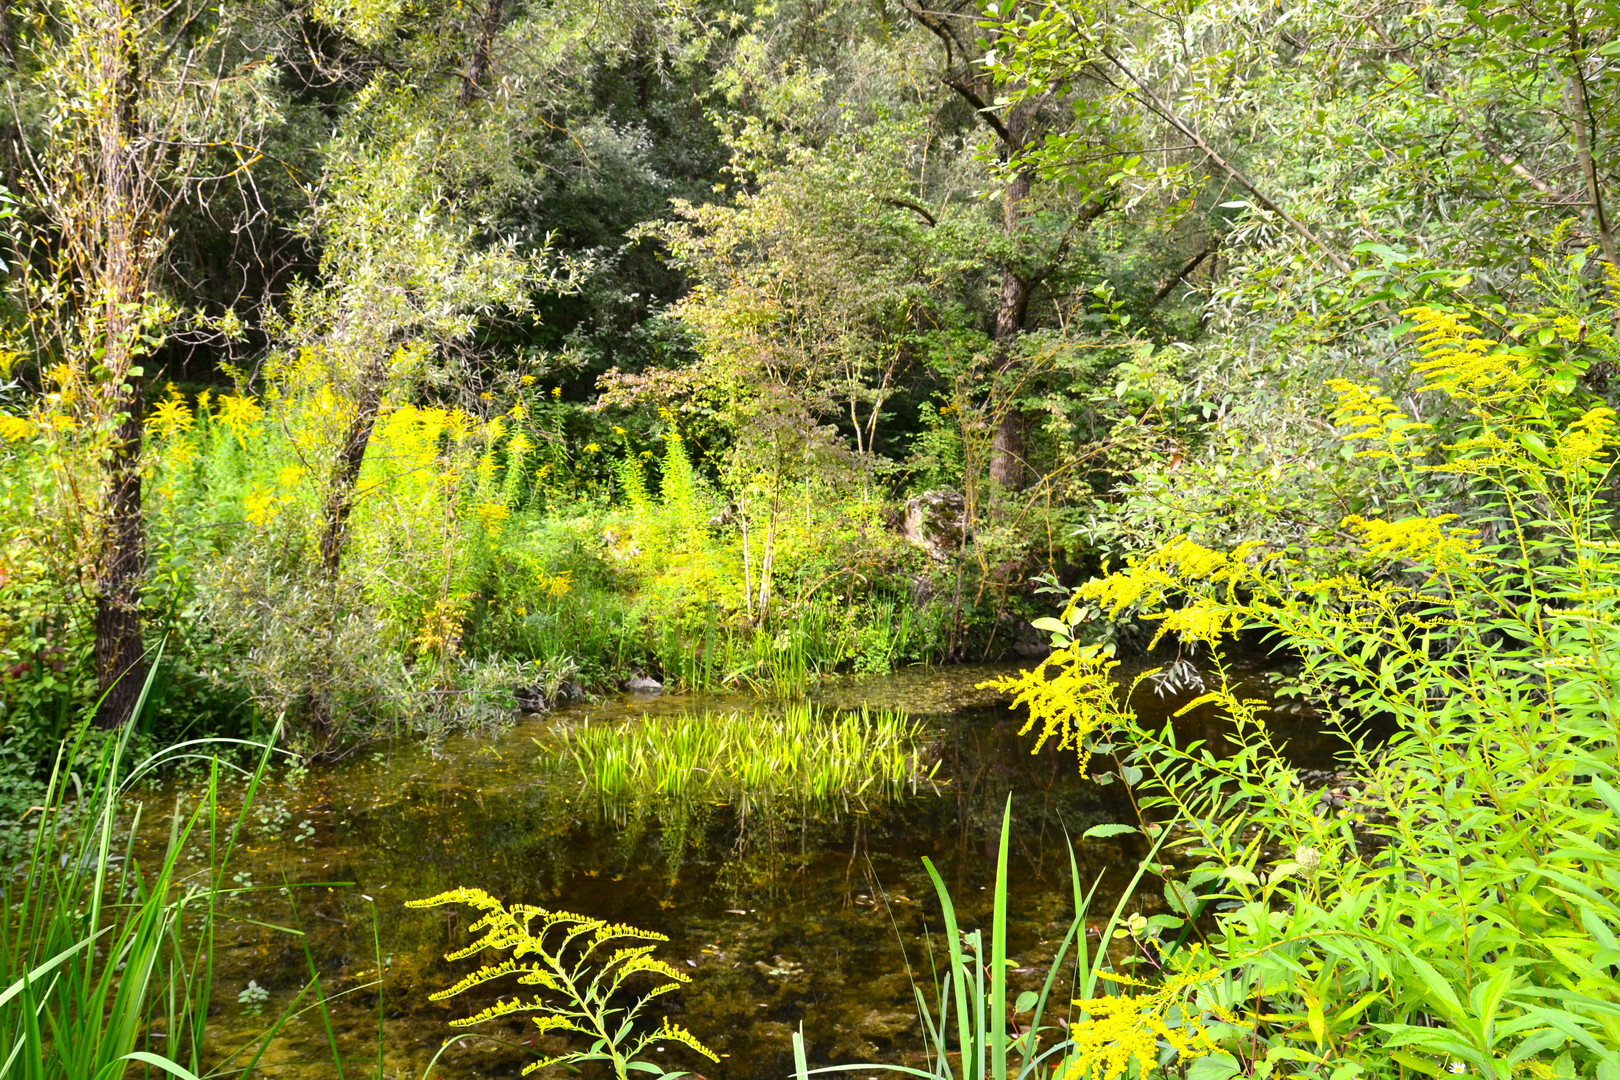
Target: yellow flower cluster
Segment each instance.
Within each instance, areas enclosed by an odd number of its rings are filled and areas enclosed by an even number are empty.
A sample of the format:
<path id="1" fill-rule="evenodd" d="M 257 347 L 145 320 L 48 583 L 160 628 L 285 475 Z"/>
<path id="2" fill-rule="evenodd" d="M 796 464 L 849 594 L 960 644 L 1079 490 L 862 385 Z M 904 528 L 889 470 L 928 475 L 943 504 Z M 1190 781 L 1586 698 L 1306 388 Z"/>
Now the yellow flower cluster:
<path id="1" fill-rule="evenodd" d="M 1000 676 L 977 685 L 981 689 L 995 689 L 1014 695 L 1010 708 L 1029 707 L 1029 718 L 1018 733 L 1025 736 L 1039 723 L 1040 733 L 1031 754 L 1038 753 L 1047 742 L 1055 738 L 1059 749 L 1076 749 L 1083 772 L 1090 758 L 1089 736 L 1125 719 L 1111 674 L 1119 664 L 1103 646 L 1075 643 L 1055 651 L 1034 668 L 1014 676 Z"/>
<path id="2" fill-rule="evenodd" d="M 459 480 L 459 469 L 449 467 L 452 459 L 446 449 L 446 443 L 463 443 L 475 429 L 476 422 L 471 416 L 457 409 L 401 405 L 390 409 L 380 418 L 368 456 L 386 464 L 387 474 L 397 483 L 409 484 L 424 493 L 452 489 Z"/>
<path id="3" fill-rule="evenodd" d="M 667 942 L 667 936 L 618 923 L 521 904 L 507 906 L 480 889 L 457 888 L 422 900 L 407 901 L 406 907 L 421 908 L 458 904 L 475 908 L 484 914 L 467 928 L 472 943 L 446 955 L 446 960 L 459 960 L 491 950 L 510 951 L 511 955 L 496 965 L 485 965 L 429 998 L 439 1002 L 507 975 L 516 975 L 518 984 L 546 988 L 566 999 L 557 1007 L 540 997 L 502 999 L 473 1016 L 451 1022 L 452 1026 L 465 1027 L 521 1012 L 540 1014 L 531 1017 L 538 1034 L 579 1033 L 599 1040 L 612 1029 L 603 1022 L 623 1010 L 608 1004 L 632 976 L 648 973 L 659 982 L 640 996 L 640 1004 L 690 981 L 689 975 L 650 955 L 656 945 L 631 945 L 598 959 L 597 948 L 610 941 Z M 719 1058 L 687 1030 L 664 1018 L 659 1029 L 635 1039 L 629 1050 L 632 1055 L 655 1040 L 681 1042 L 715 1061 Z M 525 1075 L 549 1064 L 567 1064 L 604 1057 L 601 1041 L 590 1052 L 566 1054 L 533 1062 L 524 1069 Z M 631 1034 L 627 1022 L 612 1041 L 619 1045 Z"/>
<path id="4" fill-rule="evenodd" d="M 275 495 L 256 486 L 245 498 L 245 519 L 251 523 L 262 527 L 274 519 L 279 511 L 279 502 Z"/>
<path id="5" fill-rule="evenodd" d="M 566 571 L 553 575 L 542 569 L 537 569 L 535 574 L 537 587 L 542 595 L 548 595 L 554 597 L 560 597 L 572 592 L 572 571 Z"/>
<path id="6" fill-rule="evenodd" d="M 264 410 L 260 403 L 250 395 L 234 395 L 220 394 L 217 400 L 217 417 L 219 421 L 229 426 L 240 443 L 245 446 L 247 437 L 258 433 L 255 425 L 263 418 Z"/>
<path id="7" fill-rule="evenodd" d="M 153 437 L 166 440 L 190 430 L 194 423 L 194 416 L 188 404 L 173 388 L 171 383 L 171 396 L 155 406 L 146 422 L 146 431 Z"/>
<path id="8" fill-rule="evenodd" d="M 1421 457 L 1425 450 L 1423 446 L 1410 444 L 1411 435 L 1430 430 L 1430 425 L 1414 421 L 1398 408 L 1389 397 L 1378 392 L 1376 388 L 1340 380 L 1331 380 L 1327 385 L 1339 399 L 1333 415 L 1334 423 L 1350 430 L 1341 437 L 1347 442 L 1373 442 L 1379 445 L 1357 452 L 1356 456 L 1377 459 L 1392 460 L 1398 457 L 1411 458 Z"/>
<path id="9" fill-rule="evenodd" d="M 1150 992 L 1134 996 L 1112 996 L 1077 1000 L 1073 1003 L 1088 1015 L 1069 1029 L 1074 1048 L 1061 1066 L 1062 1080 L 1111 1080 L 1124 1074 L 1134 1058 L 1144 1078 L 1158 1066 L 1160 1040 L 1168 1044 L 1184 1062 L 1219 1050 L 1199 1012 L 1195 1012 L 1186 1001 L 1190 989 L 1217 976 L 1217 971 L 1172 974 Z M 1149 985 L 1124 974 L 1102 972 L 1101 977 L 1136 989 Z M 1219 1008 L 1207 1010 L 1218 1019 L 1230 1023 L 1234 1020 Z"/>
<path id="10" fill-rule="evenodd" d="M 277 487 L 267 489 L 255 486 L 246 497 L 244 503 L 246 520 L 261 527 L 268 524 L 276 517 L 282 507 L 294 501 L 297 496 L 297 487 L 307 471 L 301 467 L 287 466 L 279 470 Z"/>
<path id="11" fill-rule="evenodd" d="M 33 433 L 34 427 L 27 419 L 6 414 L 0 414 L 0 439 L 7 443 L 15 443 L 28 437 Z"/>
<path id="12" fill-rule="evenodd" d="M 1620 443 L 1615 434 L 1617 416 L 1613 409 L 1599 406 L 1590 409 L 1561 433 L 1556 446 L 1556 454 L 1560 467 L 1567 472 L 1605 469 L 1608 451 Z"/>
<path id="13" fill-rule="evenodd" d="M 467 597 L 463 594 L 439 599 L 424 615 L 418 636 L 412 641 L 423 654 L 442 657 L 454 655 L 461 637 L 467 609 Z"/>
<path id="14" fill-rule="evenodd" d="M 1111 616 L 1134 604 L 1149 610 L 1141 617 L 1161 621 L 1153 645 L 1173 631 L 1211 642 L 1224 633 L 1237 631 L 1241 626 L 1232 608 L 1203 597 L 1175 610 L 1157 611 L 1171 592 L 1180 591 L 1186 584 L 1204 582 L 1224 588 L 1228 596 L 1255 573 L 1248 561 L 1257 544 L 1243 544 L 1229 553 L 1218 552 L 1185 539 L 1172 542 L 1143 557 L 1130 559 L 1125 570 L 1084 584 L 1075 599 L 1094 602 Z"/>
<path id="15" fill-rule="evenodd" d="M 1518 356 L 1449 310 L 1419 306 L 1402 311 L 1415 323 L 1421 360 L 1413 365 L 1413 370 L 1425 377 L 1425 389 L 1439 390 L 1459 400 L 1477 405 L 1484 405 L 1521 396 L 1531 387 L 1534 363 L 1527 354 Z"/>
<path id="16" fill-rule="evenodd" d="M 1341 523 L 1366 543 L 1371 556 L 1388 559 L 1405 558 L 1431 565 L 1443 573 L 1463 569 L 1471 564 L 1479 549 L 1478 530 L 1448 528 L 1449 523 L 1457 519 L 1457 515 L 1445 514 L 1434 517 L 1417 517 L 1394 521 L 1350 515 Z"/>
<path id="17" fill-rule="evenodd" d="M 489 533 L 499 535 L 501 524 L 510 517 L 510 511 L 505 505 L 497 503 L 486 503 L 476 507 L 475 513 L 482 528 Z"/>

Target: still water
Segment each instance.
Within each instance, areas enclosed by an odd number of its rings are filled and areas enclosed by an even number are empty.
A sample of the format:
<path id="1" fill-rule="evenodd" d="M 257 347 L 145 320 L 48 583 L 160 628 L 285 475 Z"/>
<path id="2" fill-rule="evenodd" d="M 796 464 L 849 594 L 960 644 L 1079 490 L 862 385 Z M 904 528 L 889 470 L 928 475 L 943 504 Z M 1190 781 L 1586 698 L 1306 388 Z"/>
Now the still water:
<path id="1" fill-rule="evenodd" d="M 241 888 L 217 942 L 215 1028 L 222 1057 L 266 1026 L 318 972 L 327 1007 L 308 1009 L 277 1036 L 259 1067 L 271 1077 L 375 1076 L 380 1033 L 387 1076 L 418 1077 L 454 1030 L 445 1023 L 489 1003 L 489 997 L 433 1004 L 427 997 L 476 965 L 445 963 L 441 954 L 466 942 L 466 909 L 407 910 L 403 902 L 459 886 L 479 887 L 500 898 L 621 921 L 669 936 L 656 954 L 691 974 L 691 983 L 660 1000 L 665 1010 L 722 1056 L 716 1065 L 672 1044 L 669 1064 L 717 1080 L 784 1077 L 792 1071 L 790 1032 L 803 1028 L 812 1065 L 876 1060 L 921 1063 L 923 1048 L 912 985 L 932 986 L 930 946 L 939 947 L 939 907 L 920 859 L 932 858 L 951 889 L 964 927 L 987 924 L 997 826 L 1009 793 L 1013 818 L 1009 944 L 1018 982 L 1036 986 L 1072 918 L 1069 849 L 1087 883 L 1102 875 L 1092 914 L 1105 919 L 1143 852 L 1134 836 L 1078 840 L 1094 824 L 1133 820 L 1122 785 L 1102 786 L 1079 774 L 1073 755 L 1033 754 L 1001 695 L 974 685 L 1006 668 L 954 667 L 827 682 L 813 695 L 826 706 L 902 709 L 928 725 L 937 783 L 883 804 L 850 802 L 764 814 L 711 805 L 680 814 L 603 813 L 572 772 L 541 768 L 536 739 L 551 725 L 608 722 L 680 712 L 761 708 L 757 699 L 693 695 L 600 701 L 521 720 L 498 733 L 458 738 L 439 746 L 400 745 L 267 785 L 249 819 L 249 848 L 232 862 Z M 501 1040 L 461 1037 L 430 1071 L 443 1078 L 516 1076 L 531 1057 L 523 1021 L 476 1029 Z M 1306 759 L 1323 749 L 1299 721 L 1294 750 Z M 1163 904 L 1154 888 L 1131 900 L 1131 909 L 1151 914 Z M 1169 716 L 1186 698 L 1148 696 L 1143 705 Z M 346 1060 L 334 1063 L 326 1032 L 329 1023 Z"/>

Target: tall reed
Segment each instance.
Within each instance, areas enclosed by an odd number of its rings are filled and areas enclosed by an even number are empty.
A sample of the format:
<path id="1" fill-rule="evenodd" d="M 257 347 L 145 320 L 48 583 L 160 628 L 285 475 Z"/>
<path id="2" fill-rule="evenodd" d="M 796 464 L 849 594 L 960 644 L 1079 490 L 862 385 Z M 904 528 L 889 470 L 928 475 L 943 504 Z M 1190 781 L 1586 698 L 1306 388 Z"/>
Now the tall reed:
<path id="1" fill-rule="evenodd" d="M 1026 1080 L 1041 1073 L 1071 1075 L 1065 1066 L 1086 1051 L 1085 1038 L 1094 1032 L 1084 1009 L 1097 1006 L 1093 995 L 1108 982 L 1130 981 L 1115 973 L 1105 947 L 1126 920 L 1125 912 L 1163 843 L 1162 836 L 1138 865 L 1101 930 L 1098 950 L 1090 952 L 1087 941 L 1087 914 L 1102 877 L 1084 891 L 1078 867 L 1070 850 L 1071 887 L 1075 914 L 1037 990 L 1014 995 L 1010 984 L 1007 936 L 1011 799 L 1009 794 L 1001 821 L 988 942 L 983 927 L 964 932 L 948 888 L 931 859 L 922 859 L 940 902 L 945 950 L 943 969 L 933 987 L 933 1006 L 923 988 L 914 986 L 927 1061 L 926 1068 L 886 1063 L 839 1064 L 810 1070 L 803 1031 L 794 1032 L 795 1080 L 836 1072 L 891 1072 L 931 1080 Z M 1115 826 L 1106 826 L 1092 831 L 1110 835 Z"/>
<path id="2" fill-rule="evenodd" d="M 245 813 L 230 821 L 221 804 L 222 749 L 257 749 L 256 767 L 245 772 L 244 807 L 250 803 L 270 761 L 271 747 L 232 740 L 201 740 L 175 745 L 137 762 L 131 760 L 132 723 L 106 738 L 87 732 L 61 746 L 26 857 L 0 875 L 0 1075 L 9 1080 L 115 1080 L 136 1064 L 184 1078 L 205 1075 L 205 1036 L 213 996 L 212 963 L 222 900 L 235 891 L 225 872 L 240 843 Z M 135 785 L 162 767 L 187 758 L 206 760 L 208 771 L 201 795 L 189 811 L 177 800 L 161 852 L 151 865 L 143 865 L 137 842 L 143 807 L 130 799 Z M 213 1067 L 216 1072 L 250 1071 L 308 989 L 260 1037 Z M 201 867 L 187 869 L 185 855 L 204 854 Z M 145 704 L 151 674 L 136 709 Z"/>

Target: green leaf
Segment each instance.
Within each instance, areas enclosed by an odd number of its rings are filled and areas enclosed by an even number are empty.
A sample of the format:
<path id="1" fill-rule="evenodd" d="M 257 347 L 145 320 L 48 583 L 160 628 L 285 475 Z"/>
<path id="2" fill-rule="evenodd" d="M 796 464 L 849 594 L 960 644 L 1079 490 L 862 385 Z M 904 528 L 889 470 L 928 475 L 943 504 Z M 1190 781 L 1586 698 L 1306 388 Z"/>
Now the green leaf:
<path id="1" fill-rule="evenodd" d="M 126 1055 L 122 1060 L 136 1061 L 149 1066 L 162 1069 L 183 1080 L 198 1080 L 197 1076 L 189 1070 L 167 1058 L 144 1051 L 135 1051 Z"/>
<path id="2" fill-rule="evenodd" d="M 1033 1009 L 1039 998 L 1038 994 L 1033 991 L 1023 991 L 1016 1000 L 1014 1010 L 1015 1014 L 1025 1013 Z"/>
<path id="3" fill-rule="evenodd" d="M 1242 1071 L 1237 1061 L 1229 1054 L 1219 1053 L 1193 1060 L 1186 1070 L 1186 1080 L 1228 1080 Z"/>
<path id="4" fill-rule="evenodd" d="M 1427 1075 L 1437 1077 L 1443 1074 L 1442 1067 L 1434 1061 L 1403 1050 L 1394 1050 L 1390 1055 L 1392 1059 L 1406 1067 Z"/>
<path id="5" fill-rule="evenodd" d="M 1240 866 L 1229 866 L 1222 871 L 1222 875 L 1231 881 L 1252 886 L 1258 886 L 1259 882 L 1255 875 L 1249 870 Z"/>
<path id="6" fill-rule="evenodd" d="M 1083 839 L 1096 838 L 1105 838 L 1127 833 L 1134 833 L 1138 830 L 1128 825 L 1115 823 L 1095 826 L 1085 831 L 1082 835 Z"/>

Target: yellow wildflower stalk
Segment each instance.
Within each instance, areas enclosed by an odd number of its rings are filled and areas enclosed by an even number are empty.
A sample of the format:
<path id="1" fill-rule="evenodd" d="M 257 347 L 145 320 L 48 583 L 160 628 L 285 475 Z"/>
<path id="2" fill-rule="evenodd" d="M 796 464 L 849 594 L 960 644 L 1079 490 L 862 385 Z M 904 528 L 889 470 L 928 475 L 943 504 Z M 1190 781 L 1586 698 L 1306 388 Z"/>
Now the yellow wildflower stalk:
<path id="1" fill-rule="evenodd" d="M 666 942 L 666 936 L 624 924 L 522 904 L 507 906 L 479 889 L 457 889 L 406 904 L 417 909 L 455 904 L 473 907 L 484 914 L 468 928 L 475 940 L 445 957 L 456 961 L 489 950 L 511 952 L 501 963 L 481 967 L 430 998 L 440 1002 L 503 977 L 516 976 L 518 984 L 541 987 L 551 995 L 507 997 L 468 1017 L 450 1022 L 455 1027 L 466 1027 L 517 1014 L 529 1014 L 538 1036 L 582 1035 L 594 1041 L 590 1048 L 543 1057 L 524 1068 L 525 1075 L 550 1065 L 574 1066 L 591 1060 L 609 1062 L 619 1080 L 626 1080 L 629 1072 L 647 1067 L 638 1058 L 653 1042 L 678 1041 L 714 1061 L 718 1057 L 691 1033 L 663 1016 L 658 1027 L 637 1034 L 635 1023 L 650 1001 L 690 981 L 689 975 L 652 956 L 655 944 L 625 944 L 603 957 L 597 949 L 618 942 Z M 612 1003 L 627 982 L 638 976 L 651 976 L 655 984 L 637 994 L 630 1005 Z"/>

